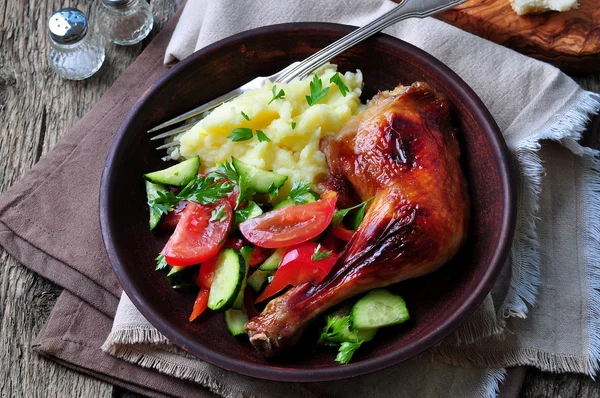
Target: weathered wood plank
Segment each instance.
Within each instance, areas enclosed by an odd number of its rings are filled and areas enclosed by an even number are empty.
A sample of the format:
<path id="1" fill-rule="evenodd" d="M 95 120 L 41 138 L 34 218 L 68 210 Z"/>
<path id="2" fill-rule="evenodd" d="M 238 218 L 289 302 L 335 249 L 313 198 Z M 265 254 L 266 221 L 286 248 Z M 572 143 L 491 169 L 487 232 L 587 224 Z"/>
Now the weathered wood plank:
<path id="1" fill-rule="evenodd" d="M 39 160 L 42 155 L 52 148 L 64 133 L 93 106 L 143 49 L 144 43 L 129 47 L 108 46 L 105 64 L 95 76 L 83 82 L 74 82 L 61 79 L 50 70 L 47 64 L 48 43 L 46 39 L 47 19 L 53 11 L 66 5 L 63 1 L 53 0 L 35 2 L 8 0 L 0 3 L 0 108 L 0 193 L 5 191 Z M 46 396 L 69 397 L 113 397 L 113 385 L 71 371 L 32 352 L 30 346 L 31 340 L 36 336 L 60 293 L 60 288 L 30 272 L 1 249 L 0 256 L 0 367 L 0 397 L 29 397 Z M 157 33 L 182 1 L 156 0 L 152 5 L 156 18 L 153 34 Z M 68 5 L 84 10 L 92 22 L 99 11 L 99 1 L 73 1 Z"/>

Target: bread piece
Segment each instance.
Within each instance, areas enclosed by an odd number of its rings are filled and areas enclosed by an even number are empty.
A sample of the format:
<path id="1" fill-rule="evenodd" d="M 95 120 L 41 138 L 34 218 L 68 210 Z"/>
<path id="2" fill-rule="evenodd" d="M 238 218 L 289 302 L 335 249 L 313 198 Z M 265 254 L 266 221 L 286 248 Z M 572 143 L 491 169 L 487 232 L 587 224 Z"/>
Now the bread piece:
<path id="1" fill-rule="evenodd" d="M 557 11 L 561 12 L 579 8 L 577 0 L 509 0 L 514 11 L 519 15 L 523 15 L 533 13 L 537 13 L 549 11 Z"/>

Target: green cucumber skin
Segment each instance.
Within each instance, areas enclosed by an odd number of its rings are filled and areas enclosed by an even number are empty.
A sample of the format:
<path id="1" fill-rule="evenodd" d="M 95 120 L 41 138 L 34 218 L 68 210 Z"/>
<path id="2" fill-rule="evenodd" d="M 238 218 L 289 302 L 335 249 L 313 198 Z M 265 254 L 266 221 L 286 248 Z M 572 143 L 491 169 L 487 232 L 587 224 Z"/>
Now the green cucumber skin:
<path id="1" fill-rule="evenodd" d="M 232 249 L 224 249 L 221 253 L 216 265 L 214 277 L 209 296 L 208 304 L 208 308 L 215 311 L 222 311 L 231 308 L 239 295 L 246 272 L 245 260 L 239 252 Z M 222 273 L 227 271 L 231 268 L 228 263 L 234 261 L 232 265 L 237 267 L 231 275 L 224 276 Z M 223 281 L 229 289 L 224 292 L 219 284 L 224 277 L 227 278 Z"/>
<path id="2" fill-rule="evenodd" d="M 168 168 L 145 174 L 144 173 L 144 178 L 149 181 L 155 183 L 172 186 L 181 187 L 185 186 L 197 176 L 200 165 L 200 159 L 198 155 Z"/>
<path id="3" fill-rule="evenodd" d="M 252 247 L 245 246 L 240 249 L 240 255 L 244 258 L 246 271 L 245 272 L 244 277 L 240 291 L 234 303 L 232 309 L 239 310 L 243 309 L 244 292 L 247 281 L 247 277 L 250 266 L 249 265 L 249 261 L 253 251 Z"/>
<path id="4" fill-rule="evenodd" d="M 247 283 L 254 292 L 257 293 L 261 290 L 267 279 L 270 274 L 271 273 L 258 269 L 247 278 Z"/>
<path id="5" fill-rule="evenodd" d="M 258 193 L 269 193 L 274 188 L 280 188 L 284 184 L 288 177 L 273 172 L 262 170 L 254 166 L 232 157 L 232 164 L 240 176 L 246 176 L 251 187 Z"/>
<path id="6" fill-rule="evenodd" d="M 291 198 L 286 198 L 288 199 L 285 199 L 273 207 L 273 210 L 275 210 L 279 209 L 296 205 L 295 201 Z"/>
<path id="7" fill-rule="evenodd" d="M 160 184 L 156 184 L 147 180 L 146 179 L 145 184 L 148 202 L 158 198 L 158 192 L 162 192 L 165 193 L 169 191 L 168 189 Z M 150 214 L 149 225 L 151 231 L 157 226 L 159 222 L 162 218 L 162 214 L 158 216 L 153 212 L 151 206 L 149 209 Z"/>
<path id="8" fill-rule="evenodd" d="M 378 328 L 400 324 L 410 319 L 406 304 L 402 297 L 394 294 L 385 289 L 376 289 L 370 291 L 363 297 L 356 302 L 352 308 L 350 314 L 352 326 L 357 329 L 367 329 Z M 397 312 L 393 318 L 385 319 L 381 322 L 377 324 L 372 324 L 362 313 L 372 313 L 377 309 L 371 308 L 375 301 L 385 301 L 386 304 L 396 308 Z"/>
<path id="9" fill-rule="evenodd" d="M 228 330 L 233 336 L 237 336 L 241 335 L 246 334 L 244 327 L 245 324 L 248 320 L 247 314 L 243 311 L 234 309 L 230 309 L 224 312 L 226 325 Z"/>
<path id="10" fill-rule="evenodd" d="M 259 266 L 259 270 L 264 271 L 273 271 L 277 270 L 285 253 L 286 249 L 284 248 L 277 248 L 266 260 Z"/>

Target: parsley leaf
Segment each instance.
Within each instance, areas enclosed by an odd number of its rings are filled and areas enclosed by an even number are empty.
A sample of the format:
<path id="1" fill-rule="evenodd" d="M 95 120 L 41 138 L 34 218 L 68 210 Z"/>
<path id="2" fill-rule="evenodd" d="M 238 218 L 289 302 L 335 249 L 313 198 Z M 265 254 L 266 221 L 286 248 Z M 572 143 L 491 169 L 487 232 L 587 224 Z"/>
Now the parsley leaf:
<path id="1" fill-rule="evenodd" d="M 315 75 L 310 83 L 310 87 L 311 95 L 306 97 L 307 102 L 311 107 L 326 96 L 330 89 L 329 87 L 322 89 L 322 82 L 320 78 L 316 75 Z"/>
<path id="2" fill-rule="evenodd" d="M 229 181 L 215 181 L 215 178 L 211 176 L 197 176 L 196 179 L 191 182 L 183 188 L 177 196 L 178 200 L 191 200 L 203 204 L 214 204 L 220 199 L 224 197 L 233 190 L 233 184 Z"/>
<path id="3" fill-rule="evenodd" d="M 162 192 L 164 191 L 157 191 L 157 197 L 147 202 L 151 210 L 156 217 L 159 218 L 164 214 L 166 214 L 170 211 L 179 203 L 175 195 L 170 191 Z"/>
<path id="4" fill-rule="evenodd" d="M 319 244 L 315 249 L 311 258 L 314 261 L 318 261 L 329 258 L 332 252 L 333 251 L 329 251 L 321 249 L 321 244 Z"/>
<path id="5" fill-rule="evenodd" d="M 159 209 L 166 212 L 170 211 L 182 201 L 187 200 L 191 200 L 203 204 L 213 204 L 233 190 L 233 184 L 229 181 L 215 181 L 215 177 L 207 176 L 198 176 L 189 183 L 176 195 L 170 191 L 158 193 L 158 197 L 152 202 L 153 209 Z"/>
<path id="6" fill-rule="evenodd" d="M 241 110 L 241 114 L 244 118 L 245 119 L 248 121 L 250 121 L 250 117 L 245 113 L 242 111 Z"/>
<path id="7" fill-rule="evenodd" d="M 227 138 L 231 139 L 231 141 L 236 142 L 245 141 L 250 139 L 254 136 L 253 135 L 252 129 L 248 128 L 235 128 Z"/>
<path id="8" fill-rule="evenodd" d="M 216 209 L 214 209 L 209 220 L 209 222 L 217 221 L 221 221 L 225 218 L 226 218 L 225 212 L 225 208 L 224 206 L 220 206 Z"/>
<path id="9" fill-rule="evenodd" d="M 294 200 L 295 204 L 303 204 L 311 202 L 315 200 L 319 199 L 319 195 L 311 189 L 311 185 L 304 181 L 294 181 L 288 197 Z"/>
<path id="10" fill-rule="evenodd" d="M 260 209 L 260 206 L 253 201 L 249 201 L 246 207 L 239 209 L 235 211 L 234 222 L 235 220 L 235 225 L 239 225 L 241 223 L 262 213 L 262 209 Z"/>
<path id="11" fill-rule="evenodd" d="M 356 214 L 353 220 L 353 228 L 357 229 L 361 222 L 364 216 L 366 210 L 366 206 L 370 201 L 374 199 L 374 197 L 372 197 L 355 206 L 345 209 L 337 210 L 334 214 L 332 218 L 332 223 L 334 227 L 335 227 L 341 224 L 344 218 L 350 211 L 354 210 L 359 209 Z"/>
<path id="12" fill-rule="evenodd" d="M 330 79 L 330 83 L 336 84 L 341 94 L 345 97 L 348 92 L 350 91 L 349 89 L 346 85 L 341 78 L 340 74 L 337 71 Z"/>
<path id="13" fill-rule="evenodd" d="M 231 162 L 225 162 L 220 164 L 217 168 L 216 173 L 221 175 L 229 179 L 230 181 L 235 182 L 238 180 L 239 176 L 235 168 Z"/>
<path id="14" fill-rule="evenodd" d="M 271 140 L 264 132 L 260 130 L 256 130 L 257 139 L 261 142 L 271 142 Z"/>
<path id="15" fill-rule="evenodd" d="M 292 122 L 291 125 L 292 130 L 294 130 L 297 124 L 296 122 Z"/>
<path id="16" fill-rule="evenodd" d="M 251 186 L 249 178 L 246 174 L 239 174 L 231 162 L 225 162 L 220 165 L 215 172 L 226 177 L 230 180 L 238 185 L 239 192 L 236 203 L 236 210 L 240 204 L 247 200 L 251 199 L 254 194 L 256 194 L 255 190 Z"/>
<path id="17" fill-rule="evenodd" d="M 166 261 L 164 256 L 163 255 L 159 255 L 155 260 L 156 260 L 156 267 L 155 269 L 156 271 L 163 270 L 167 269 L 169 266 Z"/>
<path id="18" fill-rule="evenodd" d="M 280 89 L 278 93 L 277 91 L 277 87 L 275 84 L 272 88 L 272 92 L 273 96 L 271 100 L 269 101 L 268 105 L 272 103 L 274 101 L 278 99 L 284 99 L 285 97 L 285 93 L 283 89 Z"/>
<path id="19" fill-rule="evenodd" d="M 350 316 L 327 316 L 327 323 L 323 330 L 317 344 L 336 345 L 340 344 L 335 341 L 339 334 L 344 328 L 348 327 L 350 320 Z"/>
<path id="20" fill-rule="evenodd" d="M 349 363 L 355 351 L 360 347 L 363 342 L 359 341 L 360 342 L 342 342 L 339 349 L 337 356 L 336 355 L 335 361 L 343 365 Z"/>

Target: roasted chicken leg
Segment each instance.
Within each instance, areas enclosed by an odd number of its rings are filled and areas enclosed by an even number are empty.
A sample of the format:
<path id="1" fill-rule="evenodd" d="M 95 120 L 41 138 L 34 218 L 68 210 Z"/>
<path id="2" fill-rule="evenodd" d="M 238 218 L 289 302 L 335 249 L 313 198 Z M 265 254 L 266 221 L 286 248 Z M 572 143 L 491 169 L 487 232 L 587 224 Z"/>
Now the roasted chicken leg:
<path id="1" fill-rule="evenodd" d="M 321 144 L 329 165 L 331 186 L 339 191 L 342 199 L 349 194 L 341 187 L 346 183 L 362 201 L 373 197 L 364 219 L 344 250 L 334 268 L 321 284 L 314 286 L 308 283 L 294 288 L 269 303 L 261 314 L 248 321 L 245 328 L 253 345 L 267 356 L 277 355 L 284 348 L 295 343 L 308 323 L 329 308 L 351 297 L 374 288 L 382 287 L 432 272 L 448 261 L 456 254 L 465 238 L 469 216 L 469 201 L 465 180 L 459 164 L 460 151 L 451 122 L 449 103 L 443 95 L 424 83 L 415 83 L 409 87 L 400 86 L 393 91 L 382 92 L 373 98 L 367 109 L 349 121 L 336 137 L 324 140 Z"/>

